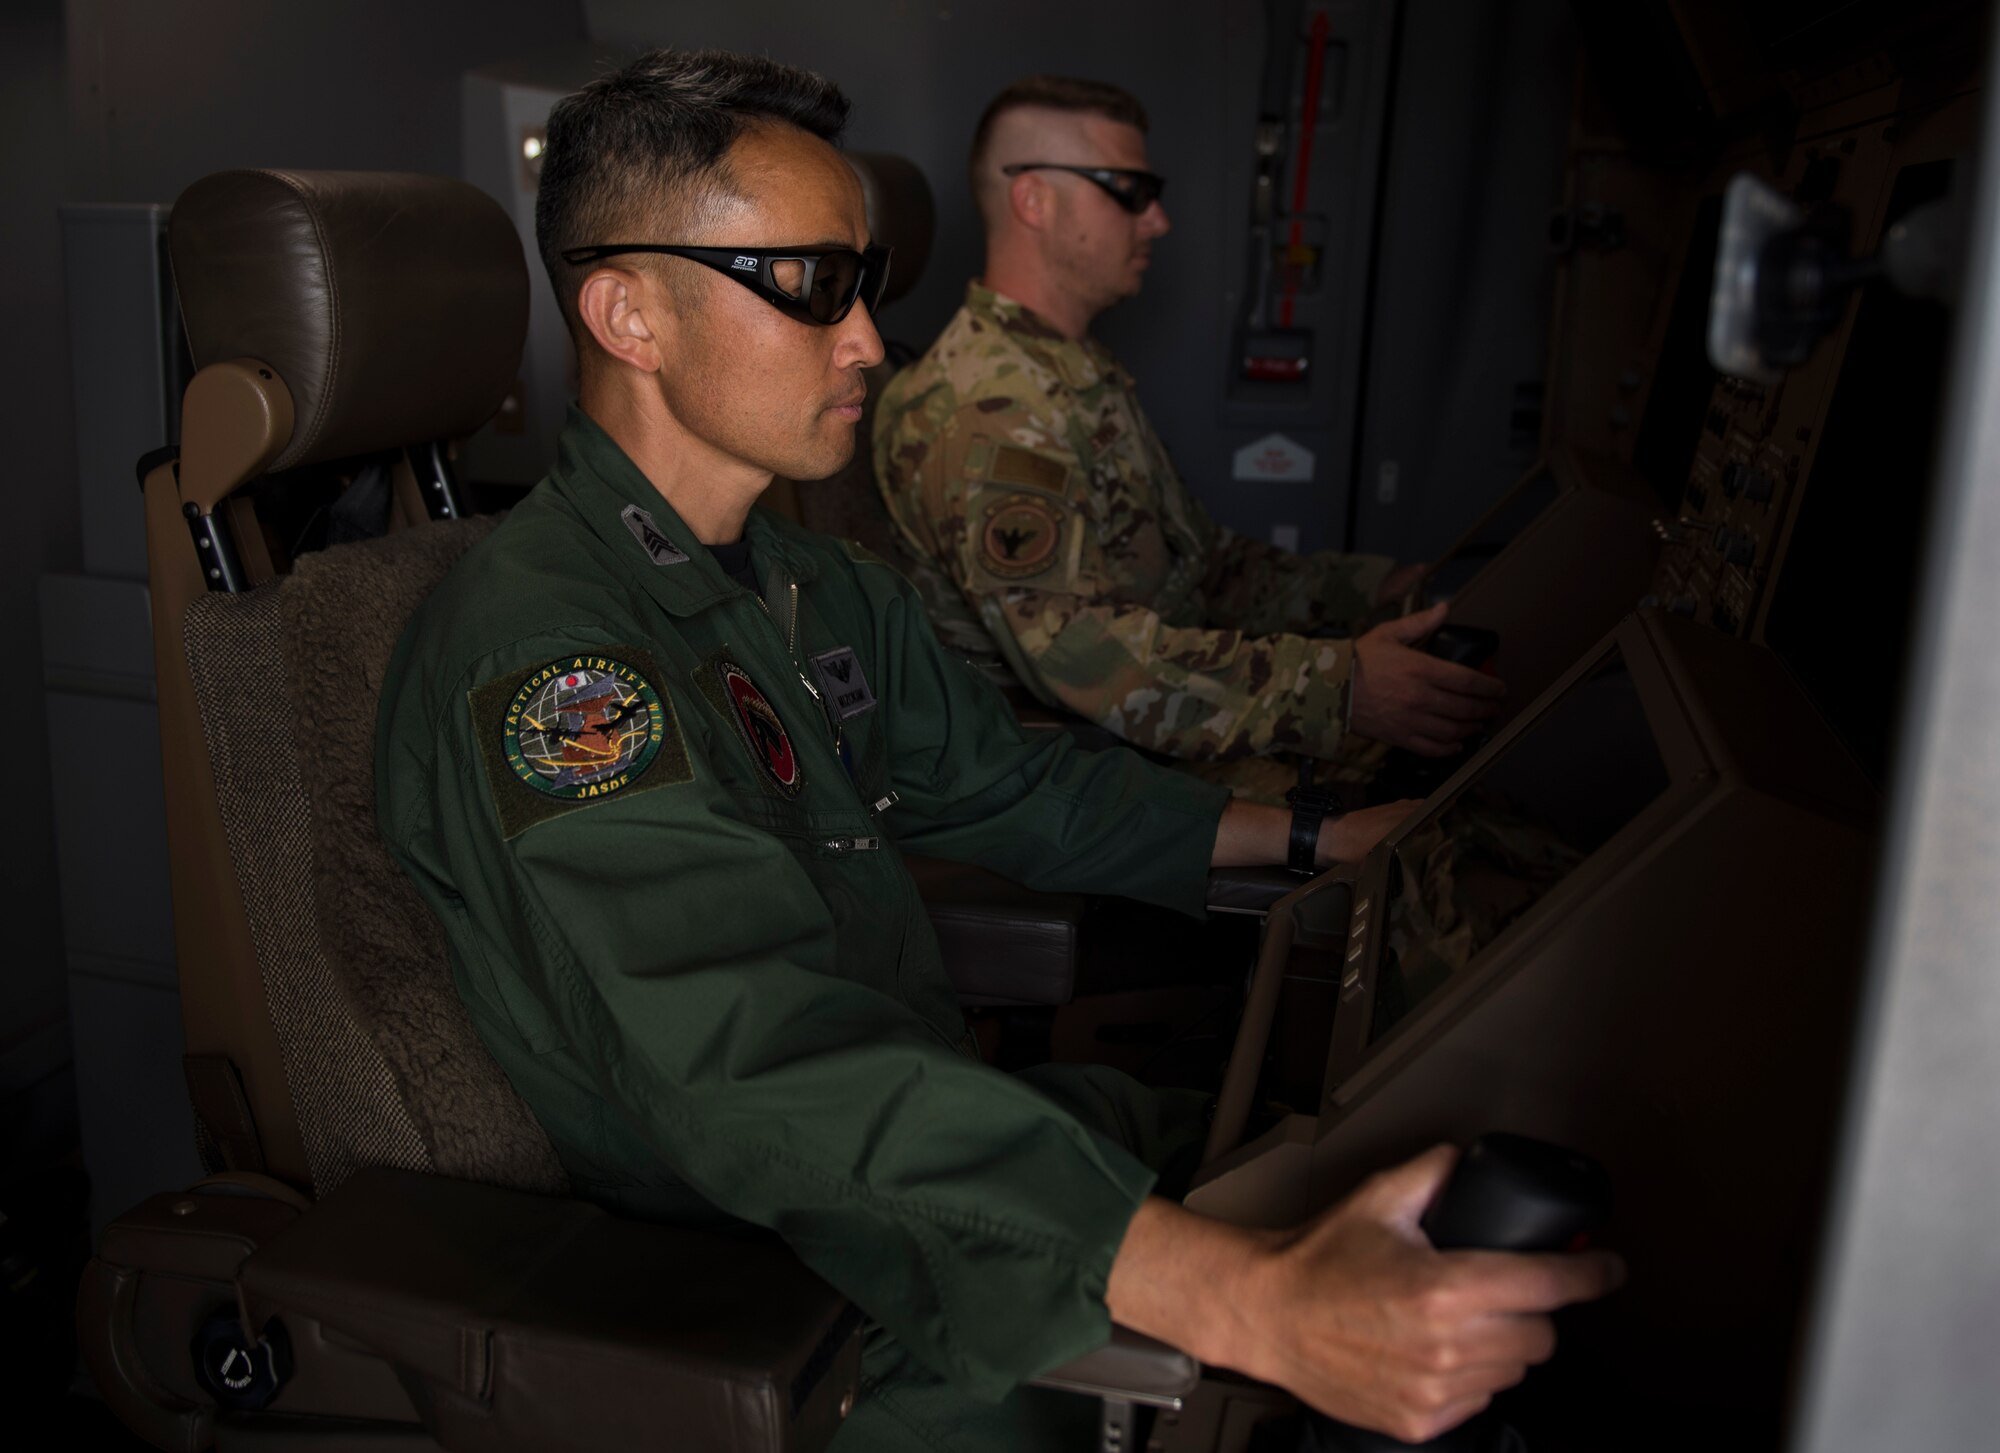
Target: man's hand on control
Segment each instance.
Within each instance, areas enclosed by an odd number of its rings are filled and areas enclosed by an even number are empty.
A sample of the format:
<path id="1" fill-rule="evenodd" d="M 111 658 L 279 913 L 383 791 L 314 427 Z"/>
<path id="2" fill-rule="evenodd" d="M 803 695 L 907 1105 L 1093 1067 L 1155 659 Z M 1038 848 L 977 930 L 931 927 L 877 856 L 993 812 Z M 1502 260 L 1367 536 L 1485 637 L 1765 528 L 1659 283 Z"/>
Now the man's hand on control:
<path id="1" fill-rule="evenodd" d="M 1456 1150 L 1443 1146 L 1372 1179 L 1327 1212 L 1289 1233 L 1250 1231 L 1218 1223 L 1156 1198 L 1145 1203 L 1130 1225 L 1111 1272 L 1106 1301 L 1115 1321 L 1183 1348 L 1197 1358 L 1278 1385 L 1328 1415 L 1415 1442 L 1435 1436 L 1484 1408 L 1494 1393 L 1514 1384 L 1555 1349 L 1550 1311 L 1602 1295 L 1623 1282 L 1623 1263 L 1607 1253 L 1555 1255 L 1435 1251 L 1417 1224 L 1456 1160 Z"/>
<path id="2" fill-rule="evenodd" d="M 1506 687 L 1492 676 L 1427 655 L 1420 646 L 1444 621 L 1449 606 L 1442 604 L 1378 626 L 1354 641 L 1351 727 L 1361 735 L 1431 757 L 1448 756 L 1498 712 Z"/>

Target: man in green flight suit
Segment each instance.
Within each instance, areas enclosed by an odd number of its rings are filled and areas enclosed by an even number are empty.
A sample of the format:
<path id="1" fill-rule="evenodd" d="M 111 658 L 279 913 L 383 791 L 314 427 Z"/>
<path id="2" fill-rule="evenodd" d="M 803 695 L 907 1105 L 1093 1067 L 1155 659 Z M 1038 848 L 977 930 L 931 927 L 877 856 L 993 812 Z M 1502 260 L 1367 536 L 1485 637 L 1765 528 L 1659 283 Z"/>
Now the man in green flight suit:
<path id="1" fill-rule="evenodd" d="M 1413 585 L 1422 567 L 1395 569 L 1386 557 L 1283 551 L 1216 526 L 1183 484 L 1139 403 L 1134 379 L 1088 329 L 1100 311 L 1139 291 L 1153 241 L 1168 231 L 1159 178 L 1148 169 L 1145 111 L 1126 91 L 1096 82 L 1041 75 L 1013 84 L 988 106 L 971 145 L 970 174 L 986 235 L 986 268 L 930 351 L 887 386 L 874 421 L 876 479 L 906 549 L 940 569 L 915 572 L 943 633 L 956 645 L 969 637 L 968 607 L 1011 670 L 1036 696 L 1260 800 L 1276 799 L 1296 778 L 1295 756 L 1330 761 L 1333 776 L 1357 780 L 1373 773 L 1385 744 L 1446 757 L 1495 713 L 1500 682 L 1417 649 L 1445 618 L 1442 604 L 1351 637 L 1354 624 Z"/>
<path id="2" fill-rule="evenodd" d="M 900 851 L 976 860 L 1033 885 L 1126 894 L 1198 915 L 1208 866 L 1282 859 L 1289 819 L 1121 751 L 1085 754 L 1059 732 L 1027 739 L 988 682 L 939 648 L 913 590 L 879 560 L 751 509 L 774 475 L 818 479 L 850 456 L 866 367 L 882 355 L 869 312 L 886 258 L 870 247 L 859 185 L 833 146 L 848 106 L 823 79 L 766 60 L 656 51 L 558 104 L 548 120 L 537 237 L 580 351 L 580 394 L 550 476 L 460 565 L 410 624 L 385 686 L 378 742 L 379 817 L 386 842 L 445 924 L 457 983 L 483 1038 L 549 1133 L 579 1193 L 634 1215 L 770 1227 L 872 1318 L 863 1396 L 836 1443 L 841 1450 L 1086 1447 L 1093 1411 L 1084 1399 L 1020 1388 L 1025 1380 L 1104 1341 L 1112 1316 L 1218 1364 L 1276 1381 L 1335 1415 L 1416 1436 L 1460 1420 L 1552 1348 L 1547 1310 L 1606 1289 L 1618 1272 L 1610 1259 L 1438 1254 L 1414 1227 L 1451 1160 L 1445 1149 L 1384 1175 L 1311 1224 L 1280 1236 L 1212 1223 L 1151 1192 L 1162 1165 L 1198 1128 L 1193 1104 L 1094 1068 L 1005 1076 L 975 1055 Z M 1323 823 L 1322 862 L 1364 854 L 1402 805 Z"/>

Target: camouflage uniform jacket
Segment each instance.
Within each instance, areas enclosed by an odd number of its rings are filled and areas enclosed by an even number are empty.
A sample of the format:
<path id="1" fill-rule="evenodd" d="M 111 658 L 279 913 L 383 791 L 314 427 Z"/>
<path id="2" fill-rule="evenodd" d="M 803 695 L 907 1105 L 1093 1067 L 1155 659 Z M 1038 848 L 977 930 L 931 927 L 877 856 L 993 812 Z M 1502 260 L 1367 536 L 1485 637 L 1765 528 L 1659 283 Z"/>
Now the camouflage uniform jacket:
<path id="1" fill-rule="evenodd" d="M 1281 752 L 1333 756 L 1348 722 L 1352 643 L 1336 637 L 1366 612 L 1389 560 L 1324 552 L 1301 557 L 1216 526 L 1185 488 L 1139 403 L 1133 378 L 1099 342 L 1069 340 L 1025 307 L 973 282 L 964 305 L 926 355 L 890 382 L 873 429 L 877 480 L 906 546 L 944 566 L 1016 675 L 1043 701 L 1074 711 L 1141 747 L 1187 759 L 1224 760 Z"/>

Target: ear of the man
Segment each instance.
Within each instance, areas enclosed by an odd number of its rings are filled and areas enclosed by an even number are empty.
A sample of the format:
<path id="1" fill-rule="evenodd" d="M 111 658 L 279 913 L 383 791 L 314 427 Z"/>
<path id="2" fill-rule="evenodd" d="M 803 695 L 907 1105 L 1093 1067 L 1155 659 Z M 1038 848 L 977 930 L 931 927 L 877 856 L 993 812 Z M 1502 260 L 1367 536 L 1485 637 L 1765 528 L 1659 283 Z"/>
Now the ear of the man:
<path id="1" fill-rule="evenodd" d="M 1040 231 L 1049 226 L 1052 191 L 1045 179 L 1035 172 L 1025 171 L 1017 174 L 1009 180 L 1008 200 L 1011 213 L 1017 222 L 1031 230 Z"/>
<path id="2" fill-rule="evenodd" d="M 646 373 L 658 372 L 670 340 L 668 336 L 675 319 L 662 290 L 637 272 L 607 267 L 590 273 L 581 284 L 577 299 L 579 317 L 599 347 L 612 360 Z"/>

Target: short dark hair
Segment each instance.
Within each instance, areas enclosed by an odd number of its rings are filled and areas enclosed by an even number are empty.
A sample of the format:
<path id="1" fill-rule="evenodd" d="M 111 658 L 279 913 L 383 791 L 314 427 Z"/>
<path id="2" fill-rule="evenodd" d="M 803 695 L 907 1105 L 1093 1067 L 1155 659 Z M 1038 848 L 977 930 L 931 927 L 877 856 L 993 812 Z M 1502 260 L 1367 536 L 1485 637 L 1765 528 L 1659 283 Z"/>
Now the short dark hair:
<path id="1" fill-rule="evenodd" d="M 761 122 L 780 122 L 837 143 L 851 105 L 835 85 L 815 73 L 762 58 L 721 51 L 651 51 L 556 102 L 547 120 L 535 212 L 537 248 L 572 332 L 576 329 L 574 285 L 579 269 L 561 261 L 565 248 L 630 241 L 680 242 L 719 202 L 733 195 L 725 154 L 743 133 Z M 652 235 L 659 228 L 676 235 Z"/>
<path id="2" fill-rule="evenodd" d="M 968 162 L 975 180 L 999 118 L 1014 110 L 1035 107 L 1097 115 L 1132 126 L 1144 134 L 1148 129 L 1148 119 L 1142 104 L 1130 93 L 1111 83 L 1052 75 L 1035 75 L 1013 82 L 989 103 L 975 129 Z"/>

